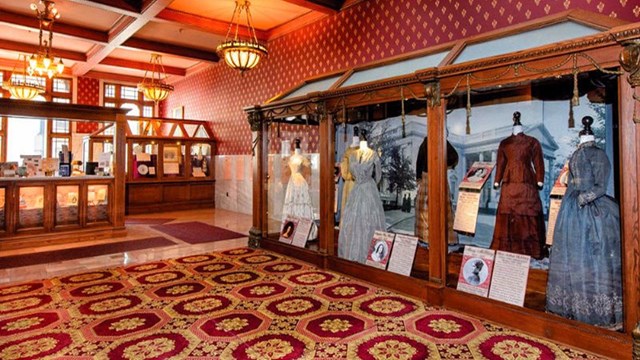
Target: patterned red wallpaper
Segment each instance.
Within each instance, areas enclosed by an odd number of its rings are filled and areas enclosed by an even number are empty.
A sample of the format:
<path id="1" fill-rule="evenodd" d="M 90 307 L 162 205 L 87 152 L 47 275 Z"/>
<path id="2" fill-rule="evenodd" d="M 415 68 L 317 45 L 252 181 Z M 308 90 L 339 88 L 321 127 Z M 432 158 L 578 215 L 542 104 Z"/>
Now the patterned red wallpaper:
<path id="1" fill-rule="evenodd" d="M 97 79 L 82 77 L 78 77 L 77 82 L 77 104 L 89 105 L 93 105 L 97 106 L 100 105 L 99 90 L 99 80 Z M 98 129 L 98 124 L 89 122 L 77 122 L 77 126 L 76 131 L 79 133 L 91 133 Z"/>
<path id="2" fill-rule="evenodd" d="M 249 154 L 251 150 L 251 133 L 242 108 L 260 103 L 297 84 L 305 78 L 357 65 L 475 35 L 571 9 L 583 9 L 632 22 L 640 21 L 640 5 L 636 0 L 432 0 L 368 0 L 360 3 L 344 11 L 274 40 L 268 44 L 269 58 L 253 70 L 241 75 L 220 62 L 175 84 L 176 90 L 162 107 L 168 111 L 177 106 L 185 106 L 185 117 L 211 120 L 218 140 L 219 154 Z M 317 134 L 308 134 L 309 150 L 317 145 Z"/>

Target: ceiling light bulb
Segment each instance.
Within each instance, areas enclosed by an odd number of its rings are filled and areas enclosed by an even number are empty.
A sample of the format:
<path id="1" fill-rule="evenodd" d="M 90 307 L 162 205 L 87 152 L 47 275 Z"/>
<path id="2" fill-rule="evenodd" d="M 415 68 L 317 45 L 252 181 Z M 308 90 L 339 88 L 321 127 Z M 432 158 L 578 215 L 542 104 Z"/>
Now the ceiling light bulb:
<path id="1" fill-rule="evenodd" d="M 49 57 L 45 57 L 43 60 L 43 64 L 45 68 L 49 68 L 49 67 L 51 64 L 51 59 Z"/>

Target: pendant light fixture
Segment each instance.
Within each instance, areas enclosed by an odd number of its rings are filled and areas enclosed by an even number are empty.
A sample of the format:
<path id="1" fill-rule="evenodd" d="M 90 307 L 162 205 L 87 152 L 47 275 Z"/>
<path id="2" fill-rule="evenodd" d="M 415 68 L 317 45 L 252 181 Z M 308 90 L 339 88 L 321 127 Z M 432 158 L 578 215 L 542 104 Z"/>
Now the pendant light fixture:
<path id="1" fill-rule="evenodd" d="M 167 77 L 162 62 L 161 55 L 153 53 L 150 60 L 151 68 L 151 73 L 149 76 L 149 70 L 145 71 L 144 77 L 142 82 L 138 84 L 138 90 L 144 93 L 145 97 L 157 103 L 158 102 L 166 99 L 175 88 L 171 85 L 165 83 Z"/>
<path id="2" fill-rule="evenodd" d="M 12 97 L 21 100 L 31 100 L 40 94 L 45 93 L 45 87 L 38 82 L 37 78 L 27 75 L 26 70 L 28 68 L 27 61 L 27 56 L 23 54 L 19 54 L 18 61 L 14 66 L 10 78 L 3 82 L 2 86 L 5 90 L 9 91 Z M 23 66 L 19 72 L 18 68 L 19 66 Z"/>
<path id="3" fill-rule="evenodd" d="M 29 59 L 29 65 L 27 69 L 27 73 L 32 76 L 37 75 L 42 76 L 46 75 L 49 79 L 61 74 L 64 70 L 64 65 L 61 58 L 56 63 L 52 50 L 52 44 L 53 36 L 52 27 L 54 22 L 60 18 L 60 14 L 55 6 L 54 1 L 46 0 L 41 0 L 37 3 L 32 3 L 30 7 L 36 13 L 39 23 L 39 43 L 37 52 L 31 55 Z M 44 35 L 46 30 L 48 39 Z"/>
<path id="4" fill-rule="evenodd" d="M 242 73 L 257 66 L 263 56 L 267 56 L 268 52 L 265 46 L 261 45 L 258 41 L 256 33 L 252 23 L 252 19 L 250 11 L 250 2 L 247 0 L 236 0 L 234 12 L 232 16 L 227 34 L 224 42 L 217 47 L 217 51 L 224 59 L 227 65 L 238 70 Z M 249 39 L 243 40 L 239 38 L 240 22 L 244 10 L 246 21 L 246 27 L 249 32 Z"/>

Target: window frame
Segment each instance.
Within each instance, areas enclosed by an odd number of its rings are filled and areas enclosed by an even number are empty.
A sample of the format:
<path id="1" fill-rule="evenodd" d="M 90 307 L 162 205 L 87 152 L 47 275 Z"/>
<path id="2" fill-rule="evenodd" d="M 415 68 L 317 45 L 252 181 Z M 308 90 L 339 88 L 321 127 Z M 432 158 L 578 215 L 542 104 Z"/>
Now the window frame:
<path id="1" fill-rule="evenodd" d="M 117 108 L 121 108 L 125 104 L 131 104 L 137 107 L 139 110 L 140 117 L 154 118 L 156 114 L 156 107 L 154 101 L 145 99 L 144 94 L 136 89 L 137 93 L 137 99 L 130 99 L 122 97 L 122 87 L 133 88 L 136 86 L 131 84 L 108 82 L 104 82 L 102 85 L 102 104 L 112 103 Z M 114 96 L 112 97 L 107 96 L 107 86 L 114 86 Z M 151 116 L 145 116 L 145 107 L 151 107 L 152 111 Z"/>

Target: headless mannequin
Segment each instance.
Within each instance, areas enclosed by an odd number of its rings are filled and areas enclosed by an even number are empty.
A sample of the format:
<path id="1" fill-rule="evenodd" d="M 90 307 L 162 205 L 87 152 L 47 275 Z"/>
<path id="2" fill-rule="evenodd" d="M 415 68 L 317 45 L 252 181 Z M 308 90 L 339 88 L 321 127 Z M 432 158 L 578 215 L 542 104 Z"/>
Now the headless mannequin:
<path id="1" fill-rule="evenodd" d="M 513 124 L 512 133 L 514 136 L 523 133 L 523 127 L 520 121 L 521 116 L 520 112 L 516 111 L 513 115 Z M 544 184 L 541 182 L 537 182 L 538 189 L 542 189 L 542 188 Z M 494 183 L 494 188 L 497 188 L 501 185 L 497 182 Z"/>
<path id="2" fill-rule="evenodd" d="M 368 147 L 368 143 L 366 137 L 366 131 L 364 130 L 362 130 L 360 134 L 359 141 L 359 150 L 361 151 L 365 151 L 372 150 Z"/>
<path id="3" fill-rule="evenodd" d="M 590 134 L 583 134 L 585 135 L 581 135 L 579 139 L 580 144 L 586 143 L 589 142 L 595 141 L 595 136 Z"/>
<path id="4" fill-rule="evenodd" d="M 354 127 L 354 134 L 352 138 L 352 142 L 350 146 L 351 148 L 359 147 L 360 139 L 359 135 L 359 131 L 358 127 Z"/>

